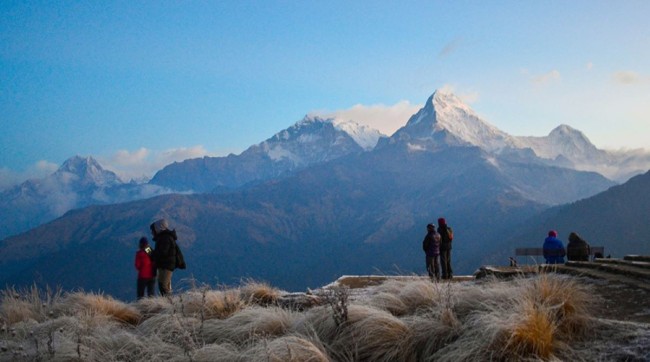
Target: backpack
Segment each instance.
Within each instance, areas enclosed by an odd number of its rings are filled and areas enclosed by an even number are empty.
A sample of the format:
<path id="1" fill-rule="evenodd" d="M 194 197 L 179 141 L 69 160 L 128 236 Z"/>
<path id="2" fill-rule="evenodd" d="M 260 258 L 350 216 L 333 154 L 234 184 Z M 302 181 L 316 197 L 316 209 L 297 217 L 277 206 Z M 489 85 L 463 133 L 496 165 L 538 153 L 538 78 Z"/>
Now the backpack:
<path id="1" fill-rule="evenodd" d="M 447 226 L 447 234 L 449 241 L 452 241 L 454 236 L 453 235 L 453 229 L 449 226 Z"/>
<path id="2" fill-rule="evenodd" d="M 186 269 L 186 265 L 183 254 L 182 253 L 177 243 L 175 242 L 174 241 L 175 246 L 176 256 L 175 267 L 178 269 Z"/>

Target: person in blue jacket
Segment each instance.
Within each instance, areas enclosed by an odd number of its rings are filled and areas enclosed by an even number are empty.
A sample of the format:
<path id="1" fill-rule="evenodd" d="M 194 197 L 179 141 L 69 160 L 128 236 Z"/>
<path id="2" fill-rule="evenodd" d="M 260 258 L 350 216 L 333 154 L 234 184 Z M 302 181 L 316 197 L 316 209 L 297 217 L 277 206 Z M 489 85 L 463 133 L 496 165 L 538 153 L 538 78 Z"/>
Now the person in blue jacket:
<path id="1" fill-rule="evenodd" d="M 553 230 L 548 232 L 548 236 L 545 240 L 543 246 L 543 254 L 547 264 L 564 264 L 564 257 L 566 254 L 566 250 L 563 245 L 562 241 L 557 238 L 557 232 Z"/>

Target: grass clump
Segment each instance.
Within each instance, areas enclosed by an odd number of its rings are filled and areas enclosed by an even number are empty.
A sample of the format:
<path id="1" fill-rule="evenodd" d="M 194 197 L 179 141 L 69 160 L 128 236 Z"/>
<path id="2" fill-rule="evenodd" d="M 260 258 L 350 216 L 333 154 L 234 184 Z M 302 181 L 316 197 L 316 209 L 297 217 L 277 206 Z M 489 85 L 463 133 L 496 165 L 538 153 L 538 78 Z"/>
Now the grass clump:
<path id="1" fill-rule="evenodd" d="M 258 282 L 252 280 L 248 280 L 240 288 L 240 292 L 242 300 L 249 304 L 255 304 L 263 306 L 271 305 L 275 305 L 282 294 L 282 293 L 279 289 L 271 287 L 268 283 Z"/>
<path id="2" fill-rule="evenodd" d="M 47 319 L 51 314 L 53 306 L 56 305 L 61 297 L 61 289 L 54 291 L 50 289 L 42 290 L 35 286 L 17 291 L 14 287 L 5 289 L 2 293 L 0 307 L 0 318 L 10 325 L 20 322 L 30 320 L 41 322 Z"/>
<path id="3" fill-rule="evenodd" d="M 100 294 L 79 292 L 75 292 L 65 296 L 61 303 L 58 306 L 59 311 L 64 314 L 71 315 L 76 313 L 85 312 L 95 314 L 108 316 L 118 321 L 128 324 L 135 325 L 143 318 L 140 312 L 133 306 L 115 299 L 110 296 Z"/>
<path id="4" fill-rule="evenodd" d="M 391 361 L 555 360 L 576 358 L 575 341 L 586 340 L 593 321 L 589 313 L 594 300 L 588 290 L 571 278 L 549 274 L 509 281 L 490 280 L 481 282 L 441 283 L 415 278 L 388 281 L 362 291 L 341 287 L 310 295 L 322 302 L 306 308 L 291 309 L 282 292 L 264 283 L 248 281 L 240 287 L 213 289 L 205 286 L 168 297 L 145 298 L 133 303 L 125 303 L 105 295 L 79 292 L 61 294 L 29 289 L 18 291 L 11 289 L 4 291 L 0 303 L 0 361 L 26 360 L 45 361 L 67 360 L 118 361 L 178 360 L 189 361 Z"/>

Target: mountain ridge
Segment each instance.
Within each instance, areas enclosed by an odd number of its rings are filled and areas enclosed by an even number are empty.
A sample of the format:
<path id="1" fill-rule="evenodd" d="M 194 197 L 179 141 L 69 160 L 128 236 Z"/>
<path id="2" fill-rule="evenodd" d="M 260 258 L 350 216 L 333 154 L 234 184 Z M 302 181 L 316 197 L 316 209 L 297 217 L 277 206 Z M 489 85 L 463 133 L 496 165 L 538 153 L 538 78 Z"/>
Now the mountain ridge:
<path id="1" fill-rule="evenodd" d="M 427 100 L 422 108 L 408 120 L 405 125 L 389 137 L 353 122 L 308 116 L 260 143 L 250 147 L 239 155 L 191 159 L 171 164 L 160 170 L 148 184 L 124 183 L 113 173 L 101 174 L 99 162 L 81 157 L 77 160 L 69 160 L 54 174 L 40 180 L 29 180 L 18 187 L 3 192 L 0 196 L 0 238 L 21 232 L 51 220 L 74 208 L 97 204 L 106 204 L 140 199 L 171 192 L 209 192 L 226 193 L 275 179 L 281 179 L 309 166 L 396 143 L 402 143 L 412 152 L 432 151 L 441 147 L 474 146 L 486 151 L 495 164 L 502 166 L 513 163 L 525 163 L 601 173 L 619 182 L 650 168 L 650 155 L 643 153 L 623 153 L 613 154 L 596 148 L 583 133 L 566 125 L 560 125 L 544 137 L 523 137 L 511 136 L 480 118 L 470 107 L 452 93 L 437 90 Z M 537 193 L 527 184 L 543 186 L 535 178 L 523 183 L 518 176 L 514 178 L 524 192 Z M 591 194 L 578 190 L 567 190 L 566 203 Z M 538 191 L 535 200 L 549 205 L 557 202 L 555 195 L 547 198 Z M 65 171 L 86 170 L 89 174 L 77 175 Z"/>

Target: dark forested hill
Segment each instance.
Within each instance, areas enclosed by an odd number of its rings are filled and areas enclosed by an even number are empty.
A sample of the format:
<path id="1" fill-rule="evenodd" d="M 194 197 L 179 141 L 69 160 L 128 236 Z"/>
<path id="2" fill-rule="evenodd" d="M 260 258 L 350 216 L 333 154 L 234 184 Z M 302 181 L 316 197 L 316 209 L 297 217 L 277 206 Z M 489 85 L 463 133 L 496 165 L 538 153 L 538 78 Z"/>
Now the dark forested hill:
<path id="1" fill-rule="evenodd" d="M 592 246 L 605 246 L 605 254 L 609 254 L 615 257 L 621 257 L 627 254 L 650 254 L 650 171 L 634 177 L 624 184 L 612 187 L 601 193 L 583 200 L 549 209 L 525 223 L 526 227 L 512 232 L 504 240 L 503 253 L 498 254 L 491 260 L 501 260 L 507 255 L 511 255 L 515 247 L 528 246 L 541 246 L 548 230 L 552 229 L 557 230 L 561 239 L 566 244 L 570 232 L 575 231 L 589 241 Z"/>

